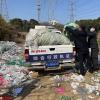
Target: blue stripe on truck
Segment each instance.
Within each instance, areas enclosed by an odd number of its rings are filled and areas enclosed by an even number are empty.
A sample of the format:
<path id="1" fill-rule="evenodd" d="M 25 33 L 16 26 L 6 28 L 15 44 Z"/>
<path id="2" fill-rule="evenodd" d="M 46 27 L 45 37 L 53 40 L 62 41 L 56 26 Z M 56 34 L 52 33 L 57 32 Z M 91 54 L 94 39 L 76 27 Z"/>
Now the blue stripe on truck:
<path id="1" fill-rule="evenodd" d="M 73 53 L 62 53 L 60 54 L 52 54 L 38 55 L 29 55 L 29 57 L 28 61 L 31 62 L 44 61 L 55 60 L 68 59 L 68 60 L 73 58 L 73 56 L 74 58 Z"/>

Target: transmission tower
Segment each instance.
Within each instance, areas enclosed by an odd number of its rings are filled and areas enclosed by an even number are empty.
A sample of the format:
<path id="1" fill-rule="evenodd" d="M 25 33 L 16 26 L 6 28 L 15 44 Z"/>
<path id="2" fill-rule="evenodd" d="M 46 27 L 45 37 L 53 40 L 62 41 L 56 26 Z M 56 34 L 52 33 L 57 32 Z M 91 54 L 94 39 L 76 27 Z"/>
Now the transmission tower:
<path id="1" fill-rule="evenodd" d="M 55 18 L 55 11 L 57 0 L 48 0 L 48 20 L 54 20 Z"/>
<path id="2" fill-rule="evenodd" d="M 8 14 L 7 4 L 6 0 L 0 0 L 0 17 L 1 15 L 4 19 L 8 20 L 9 19 Z"/>
<path id="3" fill-rule="evenodd" d="M 38 22 L 40 22 L 40 13 L 41 9 L 40 4 L 40 0 L 37 0 L 37 12 Z"/>
<path id="4" fill-rule="evenodd" d="M 70 22 L 74 22 L 75 18 L 75 1 L 73 0 L 69 0 L 69 11 L 70 15 L 69 13 L 70 21 Z"/>
<path id="5" fill-rule="evenodd" d="M 55 1 L 49 0 L 48 1 L 48 21 L 53 20 L 54 11 L 53 8 L 53 2 Z"/>

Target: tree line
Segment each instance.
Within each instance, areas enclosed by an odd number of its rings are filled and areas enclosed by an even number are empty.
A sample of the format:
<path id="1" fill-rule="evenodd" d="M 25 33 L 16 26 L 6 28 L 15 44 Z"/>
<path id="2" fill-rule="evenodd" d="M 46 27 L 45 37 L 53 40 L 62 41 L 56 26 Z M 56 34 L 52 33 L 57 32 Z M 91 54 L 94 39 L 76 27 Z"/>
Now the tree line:
<path id="1" fill-rule="evenodd" d="M 13 18 L 15 19 L 11 19 L 9 23 L 15 27 L 15 29 L 16 29 L 21 32 L 28 32 L 30 28 L 34 28 L 36 24 L 37 25 L 40 23 L 37 23 L 39 22 L 33 19 L 28 20 L 30 21 L 26 20 L 24 20 L 17 18 Z"/>
<path id="2" fill-rule="evenodd" d="M 100 17 L 96 19 L 93 19 L 81 20 L 75 22 L 80 25 L 86 26 L 86 28 L 87 30 L 92 27 L 95 27 L 97 32 L 100 31 Z"/>
<path id="3" fill-rule="evenodd" d="M 5 21 L 2 17 L 1 15 L 0 17 L 0 41 L 5 41 L 3 40 L 7 41 L 5 40 L 14 41 L 16 38 L 18 33 L 21 32 L 28 32 L 30 28 L 34 28 L 35 26 L 35 25 L 39 24 L 38 21 L 37 21 L 33 19 L 28 20 L 30 21 L 26 20 L 23 20 L 19 18 L 15 18 L 8 21 L 10 22 Z"/>
<path id="4" fill-rule="evenodd" d="M 28 32 L 30 28 L 34 28 L 36 26 L 34 25 L 39 25 L 40 24 L 37 20 L 33 19 L 28 20 L 30 21 L 26 20 L 23 20 L 19 18 L 15 18 L 8 21 L 10 22 L 5 21 L 0 15 L 0 41 L 3 40 L 7 40 L 11 41 L 15 39 L 13 38 L 16 38 L 17 33 L 20 32 Z M 87 30 L 88 29 L 91 27 L 95 27 L 97 31 L 100 31 L 100 17 L 96 19 L 81 20 L 77 20 L 76 22 L 77 24 L 86 26 Z M 53 26 L 62 31 L 63 31 L 63 29 L 64 25 L 60 24 L 57 24 Z"/>

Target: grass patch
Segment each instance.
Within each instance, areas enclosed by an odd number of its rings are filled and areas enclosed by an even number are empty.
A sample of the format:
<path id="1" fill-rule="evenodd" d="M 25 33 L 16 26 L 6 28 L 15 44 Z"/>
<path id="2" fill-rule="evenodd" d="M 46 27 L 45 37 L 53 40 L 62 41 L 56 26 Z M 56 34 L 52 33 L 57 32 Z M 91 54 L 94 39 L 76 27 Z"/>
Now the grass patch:
<path id="1" fill-rule="evenodd" d="M 97 40 L 99 46 L 100 48 L 100 40 Z"/>

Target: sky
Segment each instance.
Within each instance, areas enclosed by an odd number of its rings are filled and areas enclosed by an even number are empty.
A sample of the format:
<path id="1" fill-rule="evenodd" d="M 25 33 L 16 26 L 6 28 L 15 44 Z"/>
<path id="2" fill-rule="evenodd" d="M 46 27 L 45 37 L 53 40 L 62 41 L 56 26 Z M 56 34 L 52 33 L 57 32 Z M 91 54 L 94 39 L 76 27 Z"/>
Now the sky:
<path id="1" fill-rule="evenodd" d="M 40 0 L 40 7 L 41 8 L 40 13 L 40 21 L 42 22 L 47 21 L 51 19 L 57 20 L 60 23 L 64 24 L 68 22 L 69 22 L 71 17 L 70 16 L 71 11 L 70 8 L 70 3 L 69 1 L 71 0 Z M 37 1 L 39 1 L 39 0 L 6 0 L 7 4 L 7 9 L 9 17 L 9 19 L 18 18 L 24 19 L 27 20 L 34 19 L 38 20 L 37 11 Z M 99 17 L 100 17 L 100 0 L 72 0 L 74 3 L 73 8 L 74 8 L 73 12 L 74 20 L 89 19 L 95 19 Z"/>

